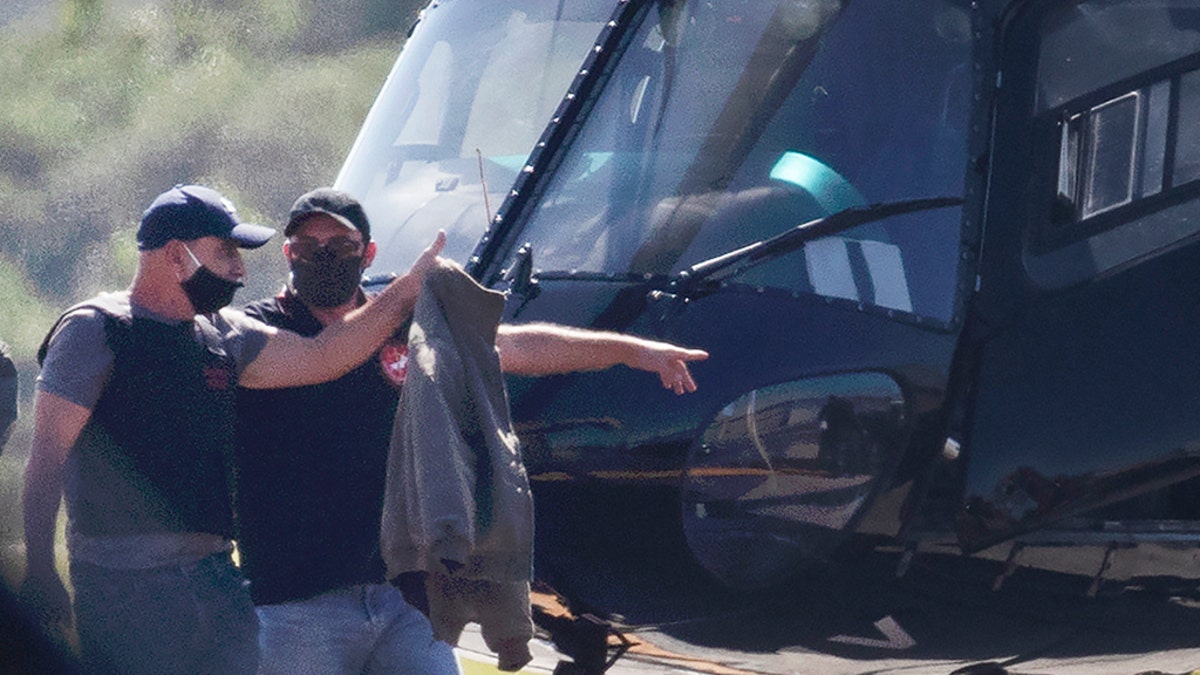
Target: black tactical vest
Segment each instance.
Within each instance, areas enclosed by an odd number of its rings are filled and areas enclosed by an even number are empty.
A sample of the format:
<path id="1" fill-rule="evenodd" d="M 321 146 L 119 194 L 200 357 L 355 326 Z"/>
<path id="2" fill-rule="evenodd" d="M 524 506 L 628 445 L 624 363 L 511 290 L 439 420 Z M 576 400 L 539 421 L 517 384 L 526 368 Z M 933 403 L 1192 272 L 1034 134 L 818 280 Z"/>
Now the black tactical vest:
<path id="1" fill-rule="evenodd" d="M 104 315 L 106 342 L 115 356 L 112 372 L 73 450 L 76 469 L 71 475 L 68 493 L 72 520 L 78 532 L 92 536 L 176 532 L 203 532 L 232 537 L 233 525 L 230 469 L 234 445 L 236 374 L 234 360 L 224 352 L 219 334 L 205 318 L 174 325 L 132 316 L 128 306 L 104 296 L 79 306 L 97 309 Z M 47 346 L 44 342 L 38 358 L 41 363 Z"/>

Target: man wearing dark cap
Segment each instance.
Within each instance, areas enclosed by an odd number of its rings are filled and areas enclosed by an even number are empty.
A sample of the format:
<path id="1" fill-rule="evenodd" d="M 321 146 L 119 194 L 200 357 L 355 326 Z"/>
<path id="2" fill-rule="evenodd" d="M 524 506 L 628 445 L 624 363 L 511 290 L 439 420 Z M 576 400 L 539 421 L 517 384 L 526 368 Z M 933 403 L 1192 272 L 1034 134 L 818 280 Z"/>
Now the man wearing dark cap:
<path id="1" fill-rule="evenodd" d="M 230 490 L 237 388 L 285 387 L 317 383 L 344 375 L 377 349 L 411 311 L 423 270 L 432 265 L 444 239 L 440 236 L 409 273 L 395 281 L 368 306 L 328 325 L 317 337 L 305 338 L 263 324 L 227 307 L 245 272 L 239 249 L 262 246 L 275 230 L 241 222 L 230 202 L 209 187 L 176 186 L 155 199 L 143 215 L 138 232 L 139 267 L 128 291 L 101 294 L 66 311 L 52 329 L 40 349 L 33 437 L 23 496 L 27 570 L 21 594 L 47 624 L 71 618 L 66 591 L 55 569 L 54 526 L 60 499 L 65 491 L 69 521 L 67 539 L 76 625 L 86 667 L 96 673 L 254 673 L 258 666 L 256 616 L 242 576 L 232 562 L 233 510 Z"/>
<path id="2" fill-rule="evenodd" d="M 238 550 L 259 613 L 262 673 L 385 673 L 432 675 L 458 672 L 450 645 L 434 640 L 429 621 L 406 602 L 400 592 L 387 583 L 379 543 L 389 442 L 407 362 L 404 340 L 393 336 L 367 362 L 340 378 L 317 385 L 284 389 L 240 391 L 238 402 Z M 310 336 L 368 301 L 359 281 L 377 251 L 363 207 L 349 193 L 322 187 L 298 198 L 290 214 L 283 251 L 291 270 L 290 282 L 277 296 L 250 304 L 245 313 L 275 326 Z M 681 394 L 696 389 L 686 362 L 706 357 L 706 353 L 624 335 L 541 324 L 501 327 L 495 342 L 504 371 L 530 375 L 601 369 L 621 364 L 659 374 L 665 386 Z"/>

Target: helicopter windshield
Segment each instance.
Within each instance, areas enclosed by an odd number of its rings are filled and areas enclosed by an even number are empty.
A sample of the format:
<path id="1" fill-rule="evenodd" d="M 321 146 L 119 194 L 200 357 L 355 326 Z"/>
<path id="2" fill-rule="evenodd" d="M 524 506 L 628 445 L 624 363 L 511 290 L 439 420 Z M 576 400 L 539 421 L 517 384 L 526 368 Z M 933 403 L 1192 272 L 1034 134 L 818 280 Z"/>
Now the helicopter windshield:
<path id="1" fill-rule="evenodd" d="M 971 85 L 971 24 L 967 0 L 779 0 L 710 3 L 699 0 L 645 0 L 599 90 L 579 93 L 593 101 L 567 148 L 506 241 L 531 243 L 533 266 L 541 274 L 642 278 L 676 274 L 695 264 L 850 207 L 963 195 Z M 373 108 L 336 183 L 364 201 L 380 249 L 372 272 L 401 272 L 441 228 L 450 235 L 445 256 L 466 262 L 616 5 L 592 0 L 499 0 L 485 3 L 435 3 L 425 13 Z M 944 322 L 952 320 L 956 305 L 962 210 L 957 206 L 895 216 L 810 242 L 796 251 L 747 269 L 733 282 L 839 298 Z"/>
<path id="2" fill-rule="evenodd" d="M 667 275 L 809 221 L 855 206 L 962 195 L 966 164 L 966 129 L 970 91 L 970 20 L 966 8 L 946 0 L 908 0 L 904 3 L 826 0 L 778 0 L 771 3 L 663 1 L 643 12 L 640 26 L 517 239 L 532 244 L 534 267 L 544 274 Z M 739 283 L 842 298 L 948 322 L 953 314 L 961 233 L 961 205 L 895 216 L 808 243 L 800 250 L 745 271 Z"/>
<path id="3" fill-rule="evenodd" d="M 372 272 L 399 272 L 407 268 L 440 228 L 448 232 L 445 256 L 464 261 L 487 228 L 491 213 L 498 207 L 613 9 L 609 0 L 490 0 L 479 3 L 433 3 L 425 10 L 376 101 L 334 185 L 355 195 L 364 203 L 379 251 Z"/>

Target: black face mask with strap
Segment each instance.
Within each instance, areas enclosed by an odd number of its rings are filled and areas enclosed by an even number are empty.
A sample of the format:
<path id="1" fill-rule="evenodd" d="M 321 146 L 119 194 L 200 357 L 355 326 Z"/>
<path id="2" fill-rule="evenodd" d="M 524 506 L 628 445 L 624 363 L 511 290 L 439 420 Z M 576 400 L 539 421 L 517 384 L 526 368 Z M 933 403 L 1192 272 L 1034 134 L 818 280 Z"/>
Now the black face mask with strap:
<path id="1" fill-rule="evenodd" d="M 328 248 L 322 247 L 306 261 L 297 259 L 291 262 L 291 283 L 293 291 L 301 300 L 314 307 L 326 308 L 340 306 L 351 300 L 357 292 L 361 283 L 363 256 L 338 257 Z"/>
<path id="2" fill-rule="evenodd" d="M 191 277 L 181 282 L 181 286 L 191 303 L 196 314 L 210 314 L 232 303 L 235 292 L 244 285 L 239 282 L 227 280 L 211 272 L 207 267 L 201 266 Z"/>
<path id="3" fill-rule="evenodd" d="M 186 249 L 194 262 L 198 265 L 198 269 L 187 279 L 179 283 L 191 303 L 196 314 L 204 315 L 213 313 L 232 302 L 235 292 L 244 285 L 240 282 L 227 280 L 213 273 L 197 259 L 190 249 Z"/>

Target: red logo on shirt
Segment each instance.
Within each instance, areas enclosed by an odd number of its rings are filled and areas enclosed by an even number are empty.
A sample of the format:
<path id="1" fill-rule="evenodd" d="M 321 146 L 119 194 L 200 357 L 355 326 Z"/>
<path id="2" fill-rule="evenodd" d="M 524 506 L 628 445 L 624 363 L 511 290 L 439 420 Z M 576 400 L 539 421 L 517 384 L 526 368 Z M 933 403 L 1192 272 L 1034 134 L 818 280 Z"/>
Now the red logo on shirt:
<path id="1" fill-rule="evenodd" d="M 379 351 L 379 360 L 384 373 L 396 386 L 403 385 L 406 377 L 408 361 L 408 349 L 406 344 L 397 341 L 388 343 Z"/>

